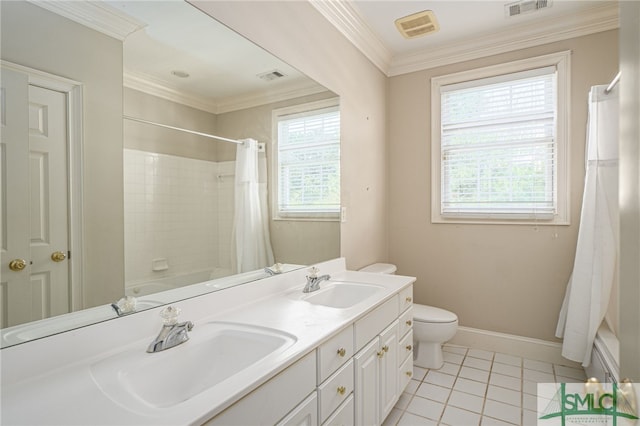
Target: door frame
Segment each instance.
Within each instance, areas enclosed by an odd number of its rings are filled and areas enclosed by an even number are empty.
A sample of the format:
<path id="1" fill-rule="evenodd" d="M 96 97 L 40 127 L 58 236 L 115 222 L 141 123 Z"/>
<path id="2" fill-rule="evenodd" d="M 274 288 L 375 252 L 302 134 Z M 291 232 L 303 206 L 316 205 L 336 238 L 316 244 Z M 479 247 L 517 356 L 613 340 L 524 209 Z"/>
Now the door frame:
<path id="1" fill-rule="evenodd" d="M 83 83 L 3 60 L 0 60 L 0 65 L 5 68 L 28 75 L 28 84 L 66 94 L 67 125 L 68 149 L 67 155 L 68 165 L 68 182 L 69 234 L 70 268 L 69 272 L 70 290 L 70 307 L 72 311 L 83 309 L 84 277 L 83 260 L 84 262 L 83 239 L 84 224 L 83 219 L 83 166 L 82 162 L 83 154 Z"/>

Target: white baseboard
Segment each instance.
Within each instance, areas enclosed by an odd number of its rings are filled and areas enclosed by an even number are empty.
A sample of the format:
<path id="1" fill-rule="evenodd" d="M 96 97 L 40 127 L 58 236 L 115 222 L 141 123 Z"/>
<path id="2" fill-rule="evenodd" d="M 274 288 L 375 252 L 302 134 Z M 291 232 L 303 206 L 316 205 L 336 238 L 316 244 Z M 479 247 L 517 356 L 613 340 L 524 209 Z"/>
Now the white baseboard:
<path id="1" fill-rule="evenodd" d="M 580 364 L 563 358 L 561 354 L 561 343 L 490 331 L 459 326 L 456 335 L 447 344 L 457 345 L 467 347 L 518 356 L 525 358 L 578 368 L 582 368 Z"/>

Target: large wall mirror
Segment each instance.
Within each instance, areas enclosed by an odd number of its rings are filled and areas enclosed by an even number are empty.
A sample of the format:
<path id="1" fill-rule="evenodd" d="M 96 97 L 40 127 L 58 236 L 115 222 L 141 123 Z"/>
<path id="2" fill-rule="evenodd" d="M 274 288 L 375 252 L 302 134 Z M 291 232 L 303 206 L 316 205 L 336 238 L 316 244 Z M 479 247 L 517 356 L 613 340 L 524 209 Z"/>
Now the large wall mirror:
<path id="1" fill-rule="evenodd" d="M 0 321 L 4 347 L 100 321 L 126 313 L 135 297 L 137 311 L 247 282 L 340 256 L 339 192 L 339 101 L 336 95 L 182 0 L 150 1 L 2 2 L 2 99 L 2 182 L 2 272 L 0 292 Z"/>

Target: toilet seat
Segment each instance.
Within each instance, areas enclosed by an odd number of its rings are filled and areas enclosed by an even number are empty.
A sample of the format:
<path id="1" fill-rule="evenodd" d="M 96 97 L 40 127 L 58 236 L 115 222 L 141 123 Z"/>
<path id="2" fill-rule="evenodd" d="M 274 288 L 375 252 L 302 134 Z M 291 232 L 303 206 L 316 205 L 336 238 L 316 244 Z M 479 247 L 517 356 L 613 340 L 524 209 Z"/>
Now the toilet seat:
<path id="1" fill-rule="evenodd" d="M 436 307 L 418 304 L 413 304 L 413 320 L 417 322 L 432 323 L 452 323 L 458 320 L 457 316 L 452 312 L 442 309 Z"/>

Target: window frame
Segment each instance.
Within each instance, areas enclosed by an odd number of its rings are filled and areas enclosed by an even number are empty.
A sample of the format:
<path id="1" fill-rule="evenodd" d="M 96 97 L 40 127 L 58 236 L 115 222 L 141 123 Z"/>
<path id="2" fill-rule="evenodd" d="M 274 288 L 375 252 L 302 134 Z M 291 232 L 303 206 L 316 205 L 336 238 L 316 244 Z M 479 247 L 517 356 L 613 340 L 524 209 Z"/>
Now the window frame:
<path id="1" fill-rule="evenodd" d="M 570 95 L 570 62 L 571 50 L 551 54 L 435 77 L 431 77 L 431 222 L 435 224 L 448 223 L 489 224 L 570 225 L 569 139 Z M 556 85 L 557 94 L 556 137 L 556 182 L 555 193 L 556 211 L 552 217 L 536 216 L 530 213 L 524 214 L 477 213 L 473 214 L 442 214 L 442 183 L 441 172 L 442 168 L 441 131 L 441 87 L 522 72 L 552 66 L 557 70 Z"/>
<path id="2" fill-rule="evenodd" d="M 336 108 L 340 114 L 340 107 L 339 98 L 330 98 L 325 100 L 310 102 L 272 110 L 272 147 L 271 176 L 272 188 L 271 192 L 272 216 L 273 220 L 302 221 L 340 221 L 340 208 L 335 212 L 280 212 L 279 205 L 280 190 L 279 185 L 279 157 L 278 136 L 279 131 L 278 127 L 279 119 L 283 117 L 300 114 L 310 113 L 309 116 L 314 111 Z"/>

